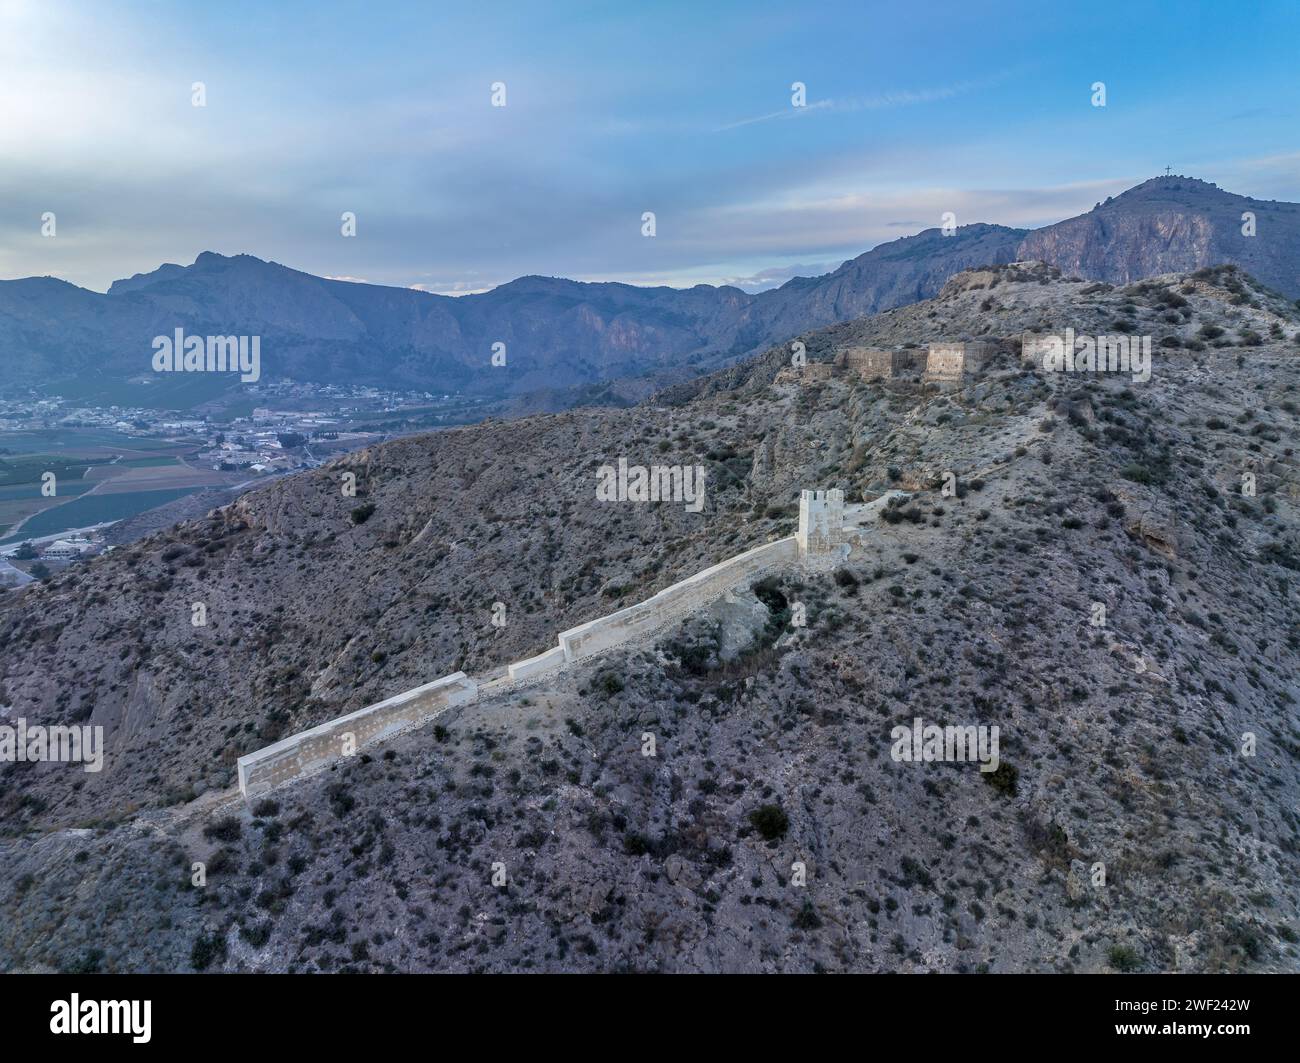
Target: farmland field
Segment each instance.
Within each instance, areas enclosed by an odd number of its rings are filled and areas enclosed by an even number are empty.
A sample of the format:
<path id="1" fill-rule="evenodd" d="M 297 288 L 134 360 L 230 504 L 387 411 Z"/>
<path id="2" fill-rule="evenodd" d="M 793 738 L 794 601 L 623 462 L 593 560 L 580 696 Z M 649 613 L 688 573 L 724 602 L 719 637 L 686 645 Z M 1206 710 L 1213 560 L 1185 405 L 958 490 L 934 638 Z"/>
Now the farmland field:
<path id="1" fill-rule="evenodd" d="M 161 490 L 88 494 L 67 503 L 38 513 L 25 524 L 18 535 L 12 535 L 5 541 L 10 543 L 133 516 L 201 489 L 197 486 Z"/>
<path id="2" fill-rule="evenodd" d="M 39 488 L 44 472 L 53 472 L 59 485 L 65 481 L 80 480 L 91 465 L 105 463 L 110 459 L 104 458 L 76 459 L 43 455 L 24 455 L 18 456 L 0 457 L 0 487 L 27 484 L 35 484 Z"/>
<path id="3" fill-rule="evenodd" d="M 235 483 L 241 474 L 225 473 L 184 463 L 197 450 L 194 441 L 142 439 L 105 429 L 59 429 L 0 433 L 0 535 L 10 542 L 56 534 L 63 531 L 129 517 L 198 490 Z M 41 495 L 41 476 L 48 471 L 56 475 L 56 497 L 50 498 Z"/>
<path id="4" fill-rule="evenodd" d="M 81 457 L 93 455 L 108 458 L 120 454 L 128 457 L 149 455 L 162 451 L 174 452 L 190 448 L 182 443 L 161 439 L 135 437 L 107 428 L 54 428 L 1 432 L 0 437 L 0 458 L 29 454 L 73 454 Z"/>
<path id="5" fill-rule="evenodd" d="M 0 502 L 33 500 L 57 502 L 63 498 L 82 494 L 92 489 L 94 484 L 85 480 L 73 480 L 59 479 L 57 486 L 57 496 L 53 499 L 46 499 L 40 495 L 40 482 L 28 482 L 17 484 L 0 486 Z"/>

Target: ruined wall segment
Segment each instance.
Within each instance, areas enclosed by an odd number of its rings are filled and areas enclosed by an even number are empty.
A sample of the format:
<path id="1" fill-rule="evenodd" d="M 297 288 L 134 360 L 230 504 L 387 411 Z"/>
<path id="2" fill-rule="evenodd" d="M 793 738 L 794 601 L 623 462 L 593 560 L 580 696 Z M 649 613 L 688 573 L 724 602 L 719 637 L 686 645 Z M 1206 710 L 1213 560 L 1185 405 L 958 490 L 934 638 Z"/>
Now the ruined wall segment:
<path id="1" fill-rule="evenodd" d="M 646 635 L 670 623 L 684 619 L 736 587 L 777 568 L 797 560 L 799 552 L 795 538 L 791 537 L 757 547 L 713 566 L 665 589 L 643 602 L 562 632 L 558 639 L 566 661 L 577 661 Z"/>
<path id="2" fill-rule="evenodd" d="M 948 385 L 962 385 L 971 376 L 981 371 L 997 352 L 997 345 L 987 341 L 963 341 L 953 342 L 933 343 L 929 346 L 924 377 L 924 381 Z"/>
<path id="3" fill-rule="evenodd" d="M 477 694 L 477 683 L 462 672 L 457 672 L 292 736 L 238 759 L 237 764 L 240 791 L 246 799 L 264 793 L 284 783 L 313 773 L 329 766 L 343 755 L 345 735 L 352 735 L 355 751 L 426 722 L 447 709 L 473 700 Z"/>
<path id="4" fill-rule="evenodd" d="M 909 348 L 891 349 L 860 347 L 846 347 L 836 356 L 836 364 L 843 366 L 848 373 L 853 374 L 864 380 L 893 378 L 914 369 L 914 350 Z"/>
<path id="5" fill-rule="evenodd" d="M 829 362 L 809 362 L 800 366 L 785 366 L 777 372 L 773 382 L 778 384 L 801 383 L 832 380 L 835 375 L 837 367 Z"/>
<path id="6" fill-rule="evenodd" d="M 1052 335 L 1042 335 L 1029 332 L 1025 332 L 1022 337 L 1021 352 L 1021 362 L 1025 367 L 1042 368 L 1044 356 L 1062 353 L 1065 347 L 1060 337 Z"/>

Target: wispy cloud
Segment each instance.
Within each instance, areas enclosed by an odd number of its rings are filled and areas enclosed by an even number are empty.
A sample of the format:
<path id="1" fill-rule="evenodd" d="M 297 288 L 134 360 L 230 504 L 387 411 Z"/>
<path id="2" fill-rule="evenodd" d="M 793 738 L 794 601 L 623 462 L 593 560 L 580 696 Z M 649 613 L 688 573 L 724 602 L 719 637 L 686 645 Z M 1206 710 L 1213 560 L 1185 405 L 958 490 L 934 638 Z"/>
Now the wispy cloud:
<path id="1" fill-rule="evenodd" d="M 720 132 L 774 120 L 797 118 L 816 112 L 833 113 L 849 113 L 872 110 L 884 110 L 918 105 L 946 100 L 991 87 L 1021 72 L 1022 66 L 1004 70 L 984 78 L 962 81 L 938 87 L 915 90 L 908 89 L 894 90 L 865 96 L 822 99 L 801 107 L 792 106 L 765 114 L 743 119 L 717 127 L 713 132 Z"/>
<path id="2" fill-rule="evenodd" d="M 720 132 L 773 120 L 797 118 L 819 110 L 825 110 L 834 106 L 834 100 L 827 99 L 818 101 L 799 107 L 792 106 L 779 111 L 740 120 L 716 128 L 713 132 Z"/>
<path id="3" fill-rule="evenodd" d="M 433 285 L 421 283 L 410 284 L 407 288 L 429 294 L 457 297 L 467 295 L 482 294 L 491 290 L 495 286 L 475 287 L 466 282 L 455 282 L 449 286 L 443 285 Z"/>

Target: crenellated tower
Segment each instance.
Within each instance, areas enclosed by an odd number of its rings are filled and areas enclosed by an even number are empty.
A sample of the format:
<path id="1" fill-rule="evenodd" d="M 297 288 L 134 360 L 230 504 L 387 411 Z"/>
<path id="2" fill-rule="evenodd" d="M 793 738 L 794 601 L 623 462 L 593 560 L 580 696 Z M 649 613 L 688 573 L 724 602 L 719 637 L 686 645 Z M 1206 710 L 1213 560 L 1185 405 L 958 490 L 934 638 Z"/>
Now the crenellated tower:
<path id="1" fill-rule="evenodd" d="M 796 537 L 801 557 L 830 554 L 843 541 L 844 511 L 844 492 L 840 489 L 823 490 L 802 490 L 800 496 L 799 519 Z"/>

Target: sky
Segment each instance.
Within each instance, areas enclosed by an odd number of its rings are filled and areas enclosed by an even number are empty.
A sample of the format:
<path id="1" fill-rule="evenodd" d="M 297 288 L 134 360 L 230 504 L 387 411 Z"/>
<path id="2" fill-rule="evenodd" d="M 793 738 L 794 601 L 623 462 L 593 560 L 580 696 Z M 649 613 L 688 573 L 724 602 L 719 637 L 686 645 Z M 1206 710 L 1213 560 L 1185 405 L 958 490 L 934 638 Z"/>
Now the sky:
<path id="1" fill-rule="evenodd" d="M 734 284 L 752 291 L 828 270 L 882 242 L 942 224 L 943 216 L 1031 228 L 1077 214 L 1166 168 L 1262 199 L 1300 200 L 1300 78 L 1296 74 L 1300 3 L 1286 2 L 1075 3 L 721 2 L 346 3 L 0 0 L 0 279 L 49 274 L 102 292 L 114 280 L 211 251 L 250 254 L 314 274 L 454 294 L 485 290 L 527 273 L 651 285 Z M 343 212 L 355 214 L 356 236 L 342 236 Z M 505 84 L 505 106 L 493 106 L 493 83 Z M 643 214 L 654 212 L 655 236 L 643 236 Z M 1094 106 L 1094 83 L 1105 83 L 1105 107 Z M 794 83 L 805 85 L 805 107 L 793 105 Z M 202 82 L 205 106 L 194 106 L 194 83 Z"/>

